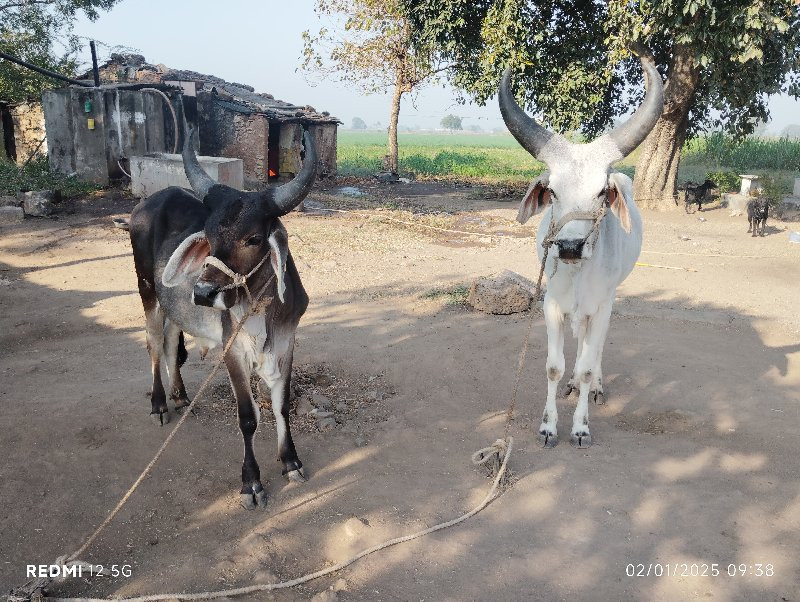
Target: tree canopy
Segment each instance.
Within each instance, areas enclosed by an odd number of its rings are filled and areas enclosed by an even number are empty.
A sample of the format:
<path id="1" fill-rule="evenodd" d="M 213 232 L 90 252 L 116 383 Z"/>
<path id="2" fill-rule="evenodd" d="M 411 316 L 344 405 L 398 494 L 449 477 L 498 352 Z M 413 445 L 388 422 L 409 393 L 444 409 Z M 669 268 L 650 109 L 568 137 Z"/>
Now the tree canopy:
<path id="1" fill-rule="evenodd" d="M 458 130 L 462 130 L 462 122 L 461 118 L 453 114 L 449 114 L 441 119 L 440 125 L 444 128 L 453 131 Z"/>
<path id="2" fill-rule="evenodd" d="M 358 130 L 362 130 L 367 129 L 367 125 L 365 121 L 359 117 L 353 117 L 351 127 L 351 129 Z"/>
<path id="3" fill-rule="evenodd" d="M 689 135 L 708 127 L 722 127 L 740 136 L 751 132 L 755 123 L 768 119 L 767 95 L 784 92 L 800 96 L 800 17 L 794 0 L 666 0 L 662 2 L 577 0 L 403 0 L 419 39 L 435 46 L 452 65 L 452 83 L 481 103 L 494 96 L 503 67 L 510 65 L 523 75 L 518 95 L 522 103 L 541 116 L 548 125 L 560 131 L 579 129 L 593 137 L 641 100 L 644 91 L 639 63 L 624 49 L 629 40 L 641 41 L 651 49 L 664 76 L 673 72 L 676 46 L 687 47 L 692 58 L 690 69 L 699 71 L 687 123 Z"/>
<path id="4" fill-rule="evenodd" d="M 398 171 L 397 127 L 402 95 L 415 91 L 430 80 L 440 69 L 437 62 L 438 56 L 429 46 L 420 40 L 415 40 L 402 0 L 316 0 L 315 10 L 325 23 L 317 33 L 303 32 L 304 47 L 301 68 L 309 72 L 314 72 L 358 87 L 367 93 L 392 90 L 389 124 L 388 150 L 384 166 L 391 171 Z"/>
<path id="5" fill-rule="evenodd" d="M 80 45 L 80 39 L 71 32 L 75 17 L 81 12 L 94 21 L 102 10 L 108 10 L 119 0 L 0 0 L 0 47 L 6 53 L 38 66 L 67 75 L 73 75 L 77 66 L 75 57 Z M 53 80 L 7 61 L 0 60 L 0 100 L 7 102 L 21 102 L 40 99 L 42 90 L 53 86 Z"/>
<path id="6" fill-rule="evenodd" d="M 674 206 L 680 151 L 687 137 L 710 127 L 721 128 L 739 137 L 752 133 L 757 123 L 769 120 L 768 96 L 782 91 L 800 97 L 800 8 L 794 0 L 662 0 L 410 0 L 403 0 L 420 43 L 435 47 L 443 59 L 451 61 L 451 82 L 482 104 L 496 93 L 501 73 L 507 65 L 516 71 L 517 98 L 549 126 L 557 131 L 581 130 L 591 139 L 640 102 L 645 92 L 640 65 L 627 49 L 634 40 L 650 48 L 665 82 L 663 113 L 641 148 L 634 189 L 636 201 L 657 209 Z"/>

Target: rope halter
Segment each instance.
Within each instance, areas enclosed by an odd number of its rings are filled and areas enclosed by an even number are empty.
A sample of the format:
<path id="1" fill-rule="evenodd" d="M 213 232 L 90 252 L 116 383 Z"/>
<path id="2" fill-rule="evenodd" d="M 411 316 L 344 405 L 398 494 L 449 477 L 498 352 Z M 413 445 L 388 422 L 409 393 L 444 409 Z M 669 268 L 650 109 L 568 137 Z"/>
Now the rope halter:
<path id="1" fill-rule="evenodd" d="M 231 283 L 220 288 L 220 292 L 233 289 L 244 288 L 249 303 L 252 305 L 253 301 L 249 288 L 246 281 L 259 270 L 270 256 L 271 252 L 269 250 L 266 254 L 250 272 L 245 275 L 240 274 L 233 271 L 223 262 L 219 259 L 210 255 L 206 257 L 203 263 L 203 267 L 210 265 L 222 272 L 231 279 Z"/>
<path id="2" fill-rule="evenodd" d="M 542 263 L 542 269 L 543 269 L 551 246 L 556 242 L 556 238 L 560 231 L 568 222 L 581 220 L 592 221 L 593 223 L 589 230 L 582 240 L 584 245 L 588 240 L 590 244 L 594 244 L 599 234 L 599 226 L 606 214 L 607 210 L 607 206 L 603 205 L 598 208 L 590 211 L 577 210 L 566 213 L 556 222 L 551 221 L 546 235 L 542 242 L 544 250 L 544 257 Z M 557 270 L 558 262 L 556 262 L 553 273 L 550 278 L 554 276 Z"/>

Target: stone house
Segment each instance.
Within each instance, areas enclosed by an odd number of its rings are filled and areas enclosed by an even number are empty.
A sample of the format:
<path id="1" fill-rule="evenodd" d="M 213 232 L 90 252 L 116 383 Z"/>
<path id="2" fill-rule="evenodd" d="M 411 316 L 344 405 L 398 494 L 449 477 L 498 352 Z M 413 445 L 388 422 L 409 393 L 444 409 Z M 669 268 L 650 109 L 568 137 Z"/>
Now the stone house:
<path id="1" fill-rule="evenodd" d="M 99 67 L 101 83 L 125 85 L 158 84 L 183 88 L 187 118 L 199 123 L 200 155 L 239 158 L 243 160 L 246 185 L 258 187 L 272 181 L 290 179 L 299 171 L 302 127 L 309 126 L 315 138 L 319 159 L 319 177 L 335 175 L 338 119 L 325 112 L 319 112 L 309 105 L 301 106 L 278 100 L 269 94 L 256 93 L 252 87 L 192 71 L 172 69 L 163 65 L 153 65 L 146 62 L 143 56 L 132 54 L 113 54 L 110 60 Z M 90 72 L 83 78 L 91 78 Z"/>

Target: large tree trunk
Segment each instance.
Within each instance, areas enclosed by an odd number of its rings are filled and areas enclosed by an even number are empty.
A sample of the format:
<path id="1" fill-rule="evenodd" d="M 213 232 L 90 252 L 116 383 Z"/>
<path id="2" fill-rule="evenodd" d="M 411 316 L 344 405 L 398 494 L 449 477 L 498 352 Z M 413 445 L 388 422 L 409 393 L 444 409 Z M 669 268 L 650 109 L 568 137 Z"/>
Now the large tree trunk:
<path id="1" fill-rule="evenodd" d="M 404 89 L 401 81 L 398 79 L 394 89 L 392 100 L 391 111 L 388 132 L 388 152 L 384 167 L 387 171 L 398 172 L 398 141 L 397 137 L 398 129 L 398 123 L 401 99 Z"/>
<path id="2" fill-rule="evenodd" d="M 700 70 L 691 49 L 683 45 L 676 45 L 673 49 L 673 55 L 664 92 L 664 109 L 658 121 L 642 145 L 634 180 L 634 198 L 638 206 L 651 209 L 666 210 L 675 209 L 677 201 L 677 179 L 681 150 L 686 138 L 689 111 L 693 102 L 699 79 Z"/>

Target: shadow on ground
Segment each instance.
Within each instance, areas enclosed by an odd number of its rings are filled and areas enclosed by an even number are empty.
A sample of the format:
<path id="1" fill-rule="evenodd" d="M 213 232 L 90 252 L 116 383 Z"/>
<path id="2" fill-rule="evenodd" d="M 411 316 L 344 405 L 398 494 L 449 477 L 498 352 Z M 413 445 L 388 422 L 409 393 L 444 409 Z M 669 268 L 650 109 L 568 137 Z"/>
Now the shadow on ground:
<path id="1" fill-rule="evenodd" d="M 733 315 L 733 319 L 690 321 L 665 312 L 655 293 L 629 299 L 636 311 L 614 316 L 604 358 L 608 405 L 590 408 L 594 447 L 574 450 L 566 442 L 574 400 L 559 401 L 561 445 L 544 451 L 534 443 L 545 395 L 544 326 L 537 321 L 512 431 L 518 446 L 511 463 L 515 485 L 469 523 L 369 557 L 339 575 L 347 581 L 343 600 L 469 599 L 674 599 L 692 596 L 718 599 L 797 598 L 799 569 L 800 481 L 795 456 L 800 380 L 800 346 L 789 339 L 766 343 L 751 316 L 681 298 L 670 301 L 688 314 Z M 132 565 L 131 577 L 69 582 L 54 590 L 60 596 L 106 596 L 217 589 L 295 577 L 341 560 L 374 543 L 454 517 L 481 500 L 490 483 L 469 464 L 470 453 L 499 437 L 528 315 L 488 316 L 419 299 L 420 284 L 397 281 L 361 289 L 359 296 L 333 295 L 312 304 L 299 330 L 296 363 L 326 363 L 342 374 L 383 374 L 395 389 L 387 419 L 362 428 L 368 444 L 358 448 L 344 430 L 298 435 L 296 445 L 312 476 L 304 486 L 285 484 L 279 475 L 273 434 L 262 424 L 255 447 L 271 498 L 268 511 L 247 513 L 237 506 L 241 441 L 235 421 L 210 417 L 188 420 L 153 473 L 84 557 L 101 565 Z M 77 547 L 110 510 L 158 448 L 171 425 L 160 430 L 148 421 L 148 365 L 131 263 L 118 244 L 108 253 L 99 245 L 95 264 L 75 283 L 66 275 L 87 263 L 64 260 L 49 266 L 0 265 L 14 285 L 1 287 L 0 370 L 2 377 L 0 520 L 7 555 L 0 569 L 0 583 L 5 590 L 24 581 L 24 565 L 45 563 Z M 193 354 L 184 373 L 191 396 L 212 365 Z M 310 595 L 332 584 L 336 575 L 289 592 L 263 595 L 281 600 Z M 671 565 L 678 577 L 628 577 L 625 572 L 654 564 Z M 63 271 L 68 288 L 37 284 L 49 269 Z M 721 572 L 715 577 L 690 576 L 705 565 Z M 567 365 L 574 359 L 574 341 L 567 344 Z M 3 252 L 20 258 L 28 248 Z"/>

